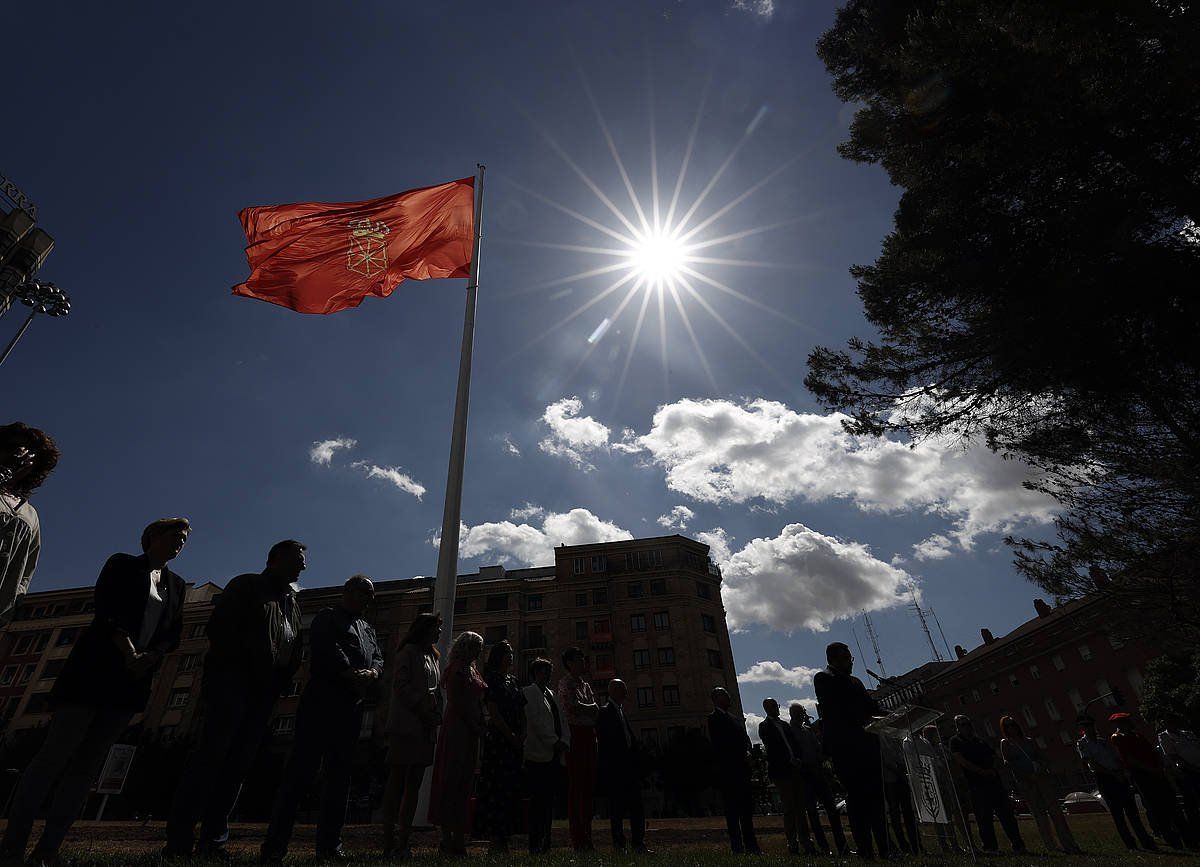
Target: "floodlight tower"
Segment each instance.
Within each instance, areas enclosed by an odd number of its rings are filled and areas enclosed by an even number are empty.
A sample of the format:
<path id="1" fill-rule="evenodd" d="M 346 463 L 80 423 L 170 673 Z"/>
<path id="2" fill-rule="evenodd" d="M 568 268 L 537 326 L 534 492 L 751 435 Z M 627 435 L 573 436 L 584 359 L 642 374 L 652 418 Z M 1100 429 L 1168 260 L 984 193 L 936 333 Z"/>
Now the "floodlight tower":
<path id="1" fill-rule="evenodd" d="M 0 365 L 6 360 L 39 313 L 56 317 L 66 316 L 72 308 L 67 293 L 54 284 L 34 279 L 36 274 L 54 247 L 54 239 L 37 225 L 37 208 L 12 181 L 0 173 L 0 318 L 18 301 L 31 309 L 28 316 L 0 355 Z M 5 200 L 12 205 L 11 210 L 5 210 L 2 205 Z"/>

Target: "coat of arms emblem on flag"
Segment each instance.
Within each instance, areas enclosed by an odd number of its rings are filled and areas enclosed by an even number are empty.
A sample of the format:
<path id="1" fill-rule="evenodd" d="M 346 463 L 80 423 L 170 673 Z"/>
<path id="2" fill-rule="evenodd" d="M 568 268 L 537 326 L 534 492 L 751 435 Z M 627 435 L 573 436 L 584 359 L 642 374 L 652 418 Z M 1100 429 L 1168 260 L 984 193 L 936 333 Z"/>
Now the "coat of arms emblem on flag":
<path id="1" fill-rule="evenodd" d="M 350 230 L 347 267 L 349 271 L 367 277 L 373 277 L 387 270 L 388 263 L 386 240 L 391 229 L 384 223 L 372 221 L 368 217 L 349 221 L 348 226 Z"/>

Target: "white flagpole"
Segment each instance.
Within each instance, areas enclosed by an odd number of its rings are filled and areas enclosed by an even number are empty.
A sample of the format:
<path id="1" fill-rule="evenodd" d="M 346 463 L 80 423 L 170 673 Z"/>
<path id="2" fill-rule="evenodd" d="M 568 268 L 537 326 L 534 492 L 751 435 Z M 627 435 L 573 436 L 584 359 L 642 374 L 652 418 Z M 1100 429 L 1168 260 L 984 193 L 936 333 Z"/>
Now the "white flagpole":
<path id="1" fill-rule="evenodd" d="M 443 518 L 433 608 L 443 619 L 443 630 L 437 649 L 445 656 L 453 639 L 453 620 L 457 578 L 462 496 L 472 360 L 474 327 L 477 302 L 482 229 L 484 165 L 478 165 L 475 183 L 474 220 L 474 236 L 469 281 L 467 286 L 464 323 Z"/>
<path id="2" fill-rule="evenodd" d="M 444 663 L 454 636 L 453 625 L 457 578 L 461 512 L 475 317 L 477 304 L 483 209 L 483 185 L 485 166 L 478 164 L 475 182 L 474 199 L 474 238 L 467 291 L 463 332 L 444 509 L 434 596 L 433 611 L 441 615 L 443 623 L 442 633 L 438 645 Z M 414 826 L 426 825 L 432 774 L 426 773 L 422 783 Z"/>

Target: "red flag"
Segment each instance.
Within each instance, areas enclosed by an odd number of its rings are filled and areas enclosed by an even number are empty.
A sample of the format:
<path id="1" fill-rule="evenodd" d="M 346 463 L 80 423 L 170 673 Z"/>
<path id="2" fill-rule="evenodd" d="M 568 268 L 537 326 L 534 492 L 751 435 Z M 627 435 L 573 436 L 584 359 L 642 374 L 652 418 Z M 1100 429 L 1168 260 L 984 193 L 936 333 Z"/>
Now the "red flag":
<path id="1" fill-rule="evenodd" d="M 386 298 L 403 279 L 468 277 L 474 236 L 474 178 L 468 178 L 367 201 L 340 204 L 308 203 L 244 208 L 239 214 L 248 243 L 245 253 L 252 272 L 246 281 L 233 287 L 233 293 L 274 303 L 302 313 L 328 314 L 359 305 L 368 294 Z"/>

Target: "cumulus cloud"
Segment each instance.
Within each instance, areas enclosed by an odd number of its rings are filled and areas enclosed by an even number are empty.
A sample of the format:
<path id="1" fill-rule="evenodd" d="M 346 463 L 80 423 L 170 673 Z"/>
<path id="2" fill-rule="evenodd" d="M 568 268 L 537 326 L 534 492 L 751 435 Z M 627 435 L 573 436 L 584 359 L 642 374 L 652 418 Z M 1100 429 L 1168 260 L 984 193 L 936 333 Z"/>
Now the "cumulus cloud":
<path id="1" fill-rule="evenodd" d="M 470 526 L 463 524 L 460 533 L 460 557 L 465 559 L 486 558 L 491 562 L 521 566 L 544 566 L 554 564 L 554 548 L 560 545 L 573 545 L 633 539 L 632 533 L 596 516 L 586 509 L 576 508 L 566 512 L 548 512 L 528 504 L 514 511 L 514 515 L 525 513 L 526 519 L 507 520 Z M 534 518 L 540 518 L 540 526 L 526 521 Z M 436 547 L 441 540 L 436 536 L 431 541 Z"/>
<path id="2" fill-rule="evenodd" d="M 764 715 L 748 711 L 745 715 L 745 721 L 747 733 L 753 743 L 761 743 L 761 739 L 758 732 L 759 725 L 767 719 Z"/>
<path id="3" fill-rule="evenodd" d="M 546 509 L 531 503 L 527 502 L 522 506 L 513 508 L 510 512 L 510 518 L 522 521 L 526 521 L 532 518 L 540 517 L 546 513 Z"/>
<path id="4" fill-rule="evenodd" d="M 912 546 L 915 559 L 922 561 L 944 559 L 952 555 L 953 541 L 943 534 L 935 534 Z"/>
<path id="5" fill-rule="evenodd" d="M 732 7 L 734 10 L 746 12 L 764 20 L 768 20 L 774 15 L 775 9 L 775 4 L 774 0 L 734 0 Z"/>
<path id="6" fill-rule="evenodd" d="M 731 557 L 731 546 L 734 540 L 723 528 L 717 527 L 711 530 L 695 533 L 697 540 L 709 546 L 711 559 L 720 565 L 724 565 Z"/>
<path id="7" fill-rule="evenodd" d="M 835 619 L 849 617 L 862 610 L 877 610 L 903 604 L 912 579 L 904 570 L 875 558 L 865 545 L 827 536 L 798 523 L 785 526 L 776 538 L 755 538 L 723 563 L 723 599 L 731 627 L 740 628 L 757 623 L 788 634 L 800 628 L 822 631 Z"/>
<path id="8" fill-rule="evenodd" d="M 505 434 L 502 441 L 505 453 L 518 457 L 521 456 L 521 452 L 518 446 L 513 441 L 510 435 Z"/>
<path id="9" fill-rule="evenodd" d="M 583 409 L 582 401 L 576 397 L 561 399 L 548 405 L 543 412 L 542 421 L 549 429 L 547 436 L 540 441 L 539 447 L 544 453 L 568 459 L 578 467 L 585 470 L 595 469 L 587 458 L 587 454 L 606 448 L 609 444 L 610 428 L 590 417 L 580 415 Z"/>
<path id="10" fill-rule="evenodd" d="M 686 528 L 688 524 L 695 516 L 694 511 L 686 506 L 682 505 L 677 505 L 667 513 L 658 517 L 657 523 L 663 527 L 669 529 L 676 529 L 681 530 Z"/>
<path id="11" fill-rule="evenodd" d="M 369 479 L 381 479 L 390 483 L 404 492 L 410 494 L 420 500 L 426 491 L 424 486 L 398 467 L 380 466 L 363 461 L 357 461 L 352 466 L 363 471 Z"/>
<path id="12" fill-rule="evenodd" d="M 346 437 L 337 437 L 332 439 L 314 442 L 309 452 L 310 459 L 313 463 L 323 466 L 330 466 L 334 455 L 336 451 L 353 449 L 357 444 L 356 440 Z"/>
<path id="13" fill-rule="evenodd" d="M 754 664 L 746 671 L 737 676 L 738 683 L 745 683 L 775 682 L 785 684 L 800 689 L 810 686 L 814 675 L 822 669 L 803 666 L 786 667 L 780 661 L 761 661 Z"/>
<path id="14" fill-rule="evenodd" d="M 797 413 L 781 403 L 762 399 L 745 402 L 683 399 L 657 409 L 648 434 L 625 438 L 625 448 L 636 448 L 664 469 L 669 489 L 704 502 L 779 505 L 799 499 L 815 502 L 844 498 L 865 511 L 886 513 L 927 512 L 946 518 L 951 527 L 940 537 L 967 551 L 982 533 L 1010 532 L 1022 524 L 1049 522 L 1055 513 L 1052 500 L 1021 485 L 1033 472 L 1024 464 L 1002 458 L 984 447 L 925 441 L 914 446 L 891 439 L 852 436 L 843 429 L 844 414 Z M 948 545 L 933 537 L 920 545 L 916 556 L 930 559 L 949 551 Z"/>

